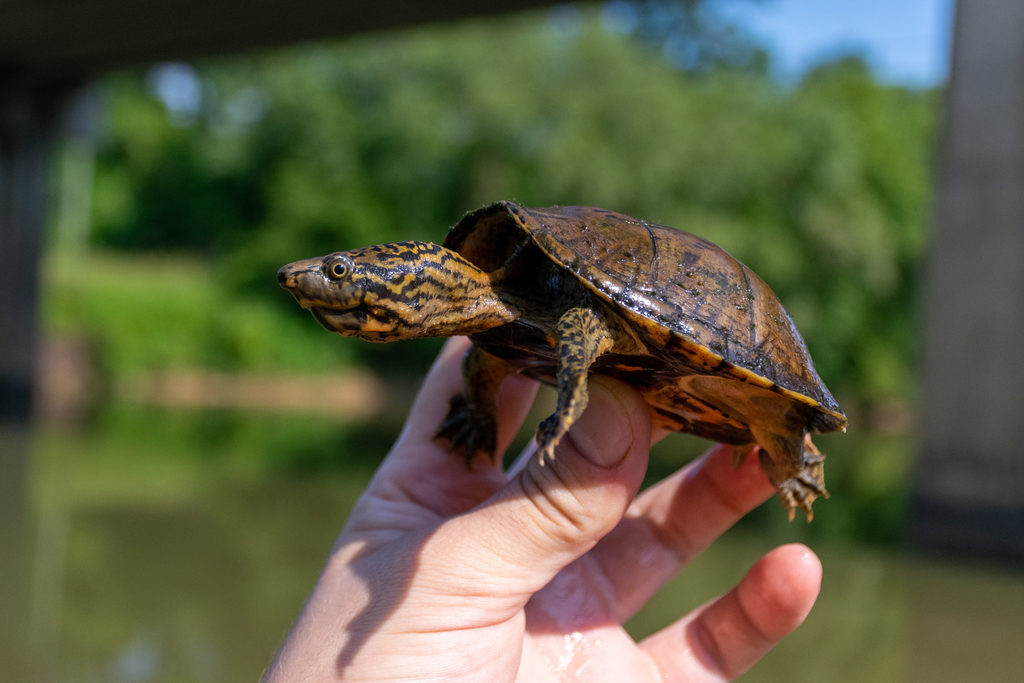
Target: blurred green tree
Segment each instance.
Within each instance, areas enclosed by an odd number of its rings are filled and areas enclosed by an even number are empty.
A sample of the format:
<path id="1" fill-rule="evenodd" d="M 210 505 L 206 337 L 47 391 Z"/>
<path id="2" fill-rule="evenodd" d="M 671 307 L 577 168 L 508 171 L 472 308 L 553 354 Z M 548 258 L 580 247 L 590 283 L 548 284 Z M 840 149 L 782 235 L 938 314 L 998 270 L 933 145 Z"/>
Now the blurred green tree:
<path id="1" fill-rule="evenodd" d="M 169 249 L 209 255 L 218 265 L 219 279 L 244 296 L 271 297 L 282 306 L 291 305 L 275 286 L 274 271 L 287 261 L 376 242 L 413 238 L 437 241 L 466 210 L 508 197 L 529 205 L 594 204 L 700 234 L 718 243 L 753 268 L 775 289 L 805 335 L 822 377 L 837 394 L 869 401 L 910 396 L 916 359 L 915 289 L 929 207 L 937 93 L 880 85 L 861 61 L 850 58 L 823 65 L 793 87 L 778 84 L 768 77 L 762 52 L 732 35 L 725 48 L 688 64 L 672 59 L 670 49 L 652 49 L 651 30 L 619 33 L 603 27 L 595 12 L 566 15 L 538 14 L 425 28 L 198 65 L 202 104 L 185 118 L 173 115 L 149 92 L 143 73 L 128 73 L 108 81 L 109 125 L 98 166 L 93 243 L 116 249 Z M 391 350 L 358 346 L 364 358 Z"/>

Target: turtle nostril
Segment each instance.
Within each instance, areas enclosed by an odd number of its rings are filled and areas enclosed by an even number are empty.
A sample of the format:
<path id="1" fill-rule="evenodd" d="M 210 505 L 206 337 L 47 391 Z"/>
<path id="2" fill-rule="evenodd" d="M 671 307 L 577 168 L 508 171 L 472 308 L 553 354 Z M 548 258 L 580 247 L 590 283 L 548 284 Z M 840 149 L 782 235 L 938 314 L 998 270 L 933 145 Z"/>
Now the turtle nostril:
<path id="1" fill-rule="evenodd" d="M 286 266 L 278 271 L 278 280 L 279 284 L 283 287 L 287 286 L 288 273 L 286 271 Z"/>

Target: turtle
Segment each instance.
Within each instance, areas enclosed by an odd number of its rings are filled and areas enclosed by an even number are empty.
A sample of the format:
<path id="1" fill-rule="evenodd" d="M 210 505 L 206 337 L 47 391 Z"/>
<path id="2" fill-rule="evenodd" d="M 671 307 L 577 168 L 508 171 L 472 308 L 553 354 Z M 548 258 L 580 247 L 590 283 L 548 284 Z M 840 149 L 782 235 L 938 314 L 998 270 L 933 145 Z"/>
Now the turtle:
<path id="1" fill-rule="evenodd" d="M 537 427 L 538 456 L 543 464 L 587 404 L 588 374 L 612 376 L 637 388 L 649 405 L 654 425 L 732 445 L 736 468 L 754 450 L 792 519 L 798 507 L 812 520 L 812 501 L 824 495 L 823 459 L 809 435 L 846 430 L 847 418 L 817 373 L 806 345 L 776 295 L 760 277 L 717 245 L 693 234 L 596 207 L 574 206 L 527 208 L 511 201 L 501 201 L 468 213 L 451 228 L 442 244 L 409 241 L 371 246 L 290 263 L 279 270 L 278 281 L 328 330 L 374 342 L 423 337 L 466 335 L 473 341 L 463 361 L 463 391 L 455 396 L 435 435 L 472 462 L 478 456 L 495 457 L 497 430 L 495 394 L 505 376 L 519 372 L 556 387 L 558 408 Z"/>

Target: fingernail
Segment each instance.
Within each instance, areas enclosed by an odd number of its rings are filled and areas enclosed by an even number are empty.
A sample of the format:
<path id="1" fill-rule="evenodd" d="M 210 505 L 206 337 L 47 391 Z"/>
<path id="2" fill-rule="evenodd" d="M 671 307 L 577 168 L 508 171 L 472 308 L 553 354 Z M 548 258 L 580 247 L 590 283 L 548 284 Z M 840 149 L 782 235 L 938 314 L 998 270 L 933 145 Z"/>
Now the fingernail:
<path id="1" fill-rule="evenodd" d="M 580 453 L 590 462 L 600 467 L 611 467 L 620 463 L 625 457 L 633 441 L 632 428 L 627 410 L 614 391 L 610 389 L 599 379 L 593 379 L 588 383 L 589 399 L 587 407 L 580 419 L 570 428 L 569 432 Z"/>

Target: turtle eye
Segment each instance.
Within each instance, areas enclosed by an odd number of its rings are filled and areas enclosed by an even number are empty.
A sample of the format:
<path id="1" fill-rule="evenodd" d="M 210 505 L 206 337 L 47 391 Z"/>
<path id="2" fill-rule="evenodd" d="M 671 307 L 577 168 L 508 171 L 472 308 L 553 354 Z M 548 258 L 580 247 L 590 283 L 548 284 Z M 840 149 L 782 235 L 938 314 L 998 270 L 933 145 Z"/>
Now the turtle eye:
<path id="1" fill-rule="evenodd" d="M 325 269 L 327 276 L 333 280 L 340 280 L 346 277 L 350 271 L 350 265 L 346 259 L 337 259 L 327 264 Z"/>

